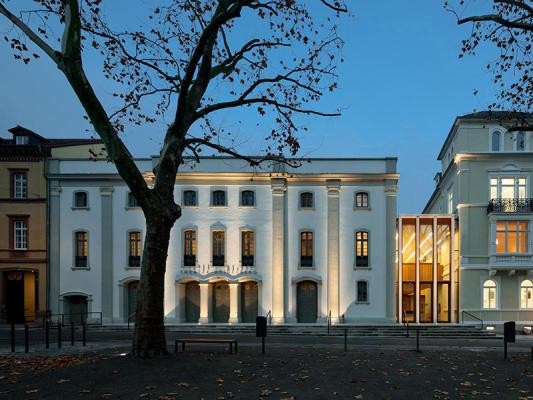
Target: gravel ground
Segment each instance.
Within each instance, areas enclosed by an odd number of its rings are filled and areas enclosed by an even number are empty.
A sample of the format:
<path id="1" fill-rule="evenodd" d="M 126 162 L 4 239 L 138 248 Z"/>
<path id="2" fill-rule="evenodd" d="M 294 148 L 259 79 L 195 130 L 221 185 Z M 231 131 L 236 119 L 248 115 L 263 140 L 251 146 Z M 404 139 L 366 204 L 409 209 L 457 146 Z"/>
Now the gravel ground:
<path id="1" fill-rule="evenodd" d="M 512 353 L 507 361 L 499 351 L 437 351 L 429 350 L 419 353 L 409 350 L 352 349 L 346 353 L 339 349 L 299 348 L 294 346 L 267 348 L 267 355 L 262 355 L 257 347 L 247 346 L 240 348 L 238 354 L 227 354 L 226 347 L 201 346 L 184 353 L 169 355 L 156 360 L 137 360 L 124 355 L 126 348 L 76 354 L 47 356 L 0 356 L 0 399 L 156 399 L 160 400 L 181 399 L 352 399 L 452 399 L 456 398 L 533 399 L 533 361 L 528 352 Z"/>

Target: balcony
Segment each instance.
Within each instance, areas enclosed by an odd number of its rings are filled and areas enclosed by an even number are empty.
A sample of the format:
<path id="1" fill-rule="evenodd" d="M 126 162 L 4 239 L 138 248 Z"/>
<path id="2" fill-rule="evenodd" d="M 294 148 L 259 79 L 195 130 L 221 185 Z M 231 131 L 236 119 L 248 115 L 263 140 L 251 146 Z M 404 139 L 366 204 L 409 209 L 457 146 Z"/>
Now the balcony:
<path id="1" fill-rule="evenodd" d="M 494 213 L 533 213 L 533 198 L 507 198 L 505 199 L 491 199 L 487 207 L 487 214 Z"/>
<path id="2" fill-rule="evenodd" d="M 528 271 L 533 270 L 533 254 L 525 253 L 498 253 L 496 254 L 491 254 L 489 258 L 489 268 L 497 270 L 505 270 L 509 271 L 516 270 L 524 270 Z"/>
<path id="3" fill-rule="evenodd" d="M 255 266 L 233 265 L 220 265 L 220 266 L 212 264 L 197 264 L 193 266 L 188 266 L 184 265 L 181 269 L 180 273 L 183 275 L 187 275 L 189 276 L 193 275 L 202 278 L 208 278 L 211 276 L 225 276 L 233 278 L 243 275 L 256 274 L 257 272 Z"/>

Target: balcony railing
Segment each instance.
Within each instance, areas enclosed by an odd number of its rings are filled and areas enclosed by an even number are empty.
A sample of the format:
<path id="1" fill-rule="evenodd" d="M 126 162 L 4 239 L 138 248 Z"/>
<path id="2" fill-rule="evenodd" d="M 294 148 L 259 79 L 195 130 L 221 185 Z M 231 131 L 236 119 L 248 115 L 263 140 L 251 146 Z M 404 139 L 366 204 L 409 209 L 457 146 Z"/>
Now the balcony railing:
<path id="1" fill-rule="evenodd" d="M 237 275 L 246 274 L 256 274 L 257 272 L 255 266 L 231 265 L 226 265 L 218 266 L 211 264 L 198 264 L 194 266 L 184 266 L 180 269 L 182 274 L 191 275 L 200 275 L 204 276 L 212 274 L 225 274 L 233 276 Z"/>
<path id="2" fill-rule="evenodd" d="M 490 199 L 487 209 L 487 215 L 493 212 L 500 213 L 533 213 L 533 198 L 507 198 L 505 199 Z"/>

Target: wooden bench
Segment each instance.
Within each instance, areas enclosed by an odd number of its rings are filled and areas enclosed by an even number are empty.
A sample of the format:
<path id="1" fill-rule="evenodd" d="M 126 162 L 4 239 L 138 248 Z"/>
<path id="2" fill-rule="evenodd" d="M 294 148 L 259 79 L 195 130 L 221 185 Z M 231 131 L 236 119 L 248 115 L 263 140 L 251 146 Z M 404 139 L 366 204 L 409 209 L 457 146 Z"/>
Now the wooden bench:
<path id="1" fill-rule="evenodd" d="M 181 342 L 182 352 L 185 352 L 185 343 L 194 343 L 215 344 L 229 344 L 229 351 L 231 355 L 233 352 L 233 346 L 235 346 L 235 353 L 237 353 L 238 347 L 238 341 L 235 339 L 208 338 L 207 338 L 182 338 L 178 339 L 175 339 L 175 353 L 179 352 L 178 351 L 178 346 Z"/>

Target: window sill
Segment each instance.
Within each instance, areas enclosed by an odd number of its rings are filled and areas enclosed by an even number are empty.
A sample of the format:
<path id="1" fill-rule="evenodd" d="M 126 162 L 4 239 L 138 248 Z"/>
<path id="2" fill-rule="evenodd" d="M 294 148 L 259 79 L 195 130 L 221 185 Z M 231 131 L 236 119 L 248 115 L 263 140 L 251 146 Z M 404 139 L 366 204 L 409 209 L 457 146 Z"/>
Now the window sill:
<path id="1" fill-rule="evenodd" d="M 136 207 L 132 207 L 126 206 L 125 209 L 128 210 L 139 210 L 142 208 L 138 206 Z"/>
<path id="2" fill-rule="evenodd" d="M 314 270 L 316 269 L 315 266 L 298 266 L 298 270 Z"/>
<path id="3" fill-rule="evenodd" d="M 239 205 L 239 208 L 246 209 L 256 209 L 256 206 L 254 205 L 250 206 L 244 205 Z"/>
<path id="4" fill-rule="evenodd" d="M 90 210 L 90 207 L 73 207 L 75 206 L 71 207 L 72 210 Z"/>
<path id="5" fill-rule="evenodd" d="M 209 208 L 214 209 L 227 209 L 229 208 L 228 205 L 219 205 L 221 206 L 215 205 L 210 205 Z"/>
<path id="6" fill-rule="evenodd" d="M 76 271 L 87 271 L 91 269 L 89 266 L 87 267 L 71 267 L 71 270 Z"/>
<path id="7" fill-rule="evenodd" d="M 372 267 L 370 266 L 356 266 L 358 265 L 354 266 L 354 270 L 361 270 L 365 271 L 369 270 L 368 271 L 372 270 Z"/>
<path id="8" fill-rule="evenodd" d="M 313 207 L 299 207 L 298 210 L 301 211 L 315 211 L 315 208 Z"/>
<path id="9" fill-rule="evenodd" d="M 371 207 L 353 207 L 353 210 L 356 211 L 370 211 L 372 210 Z"/>
<path id="10" fill-rule="evenodd" d="M 125 270 L 140 270 L 141 267 L 139 266 L 127 266 L 126 265 Z"/>
<path id="11" fill-rule="evenodd" d="M 355 304 L 358 305 L 370 305 L 370 302 L 368 301 L 355 301 Z"/>
<path id="12" fill-rule="evenodd" d="M 198 205 L 181 205 L 181 208 L 196 209 L 200 208 L 199 207 Z"/>

